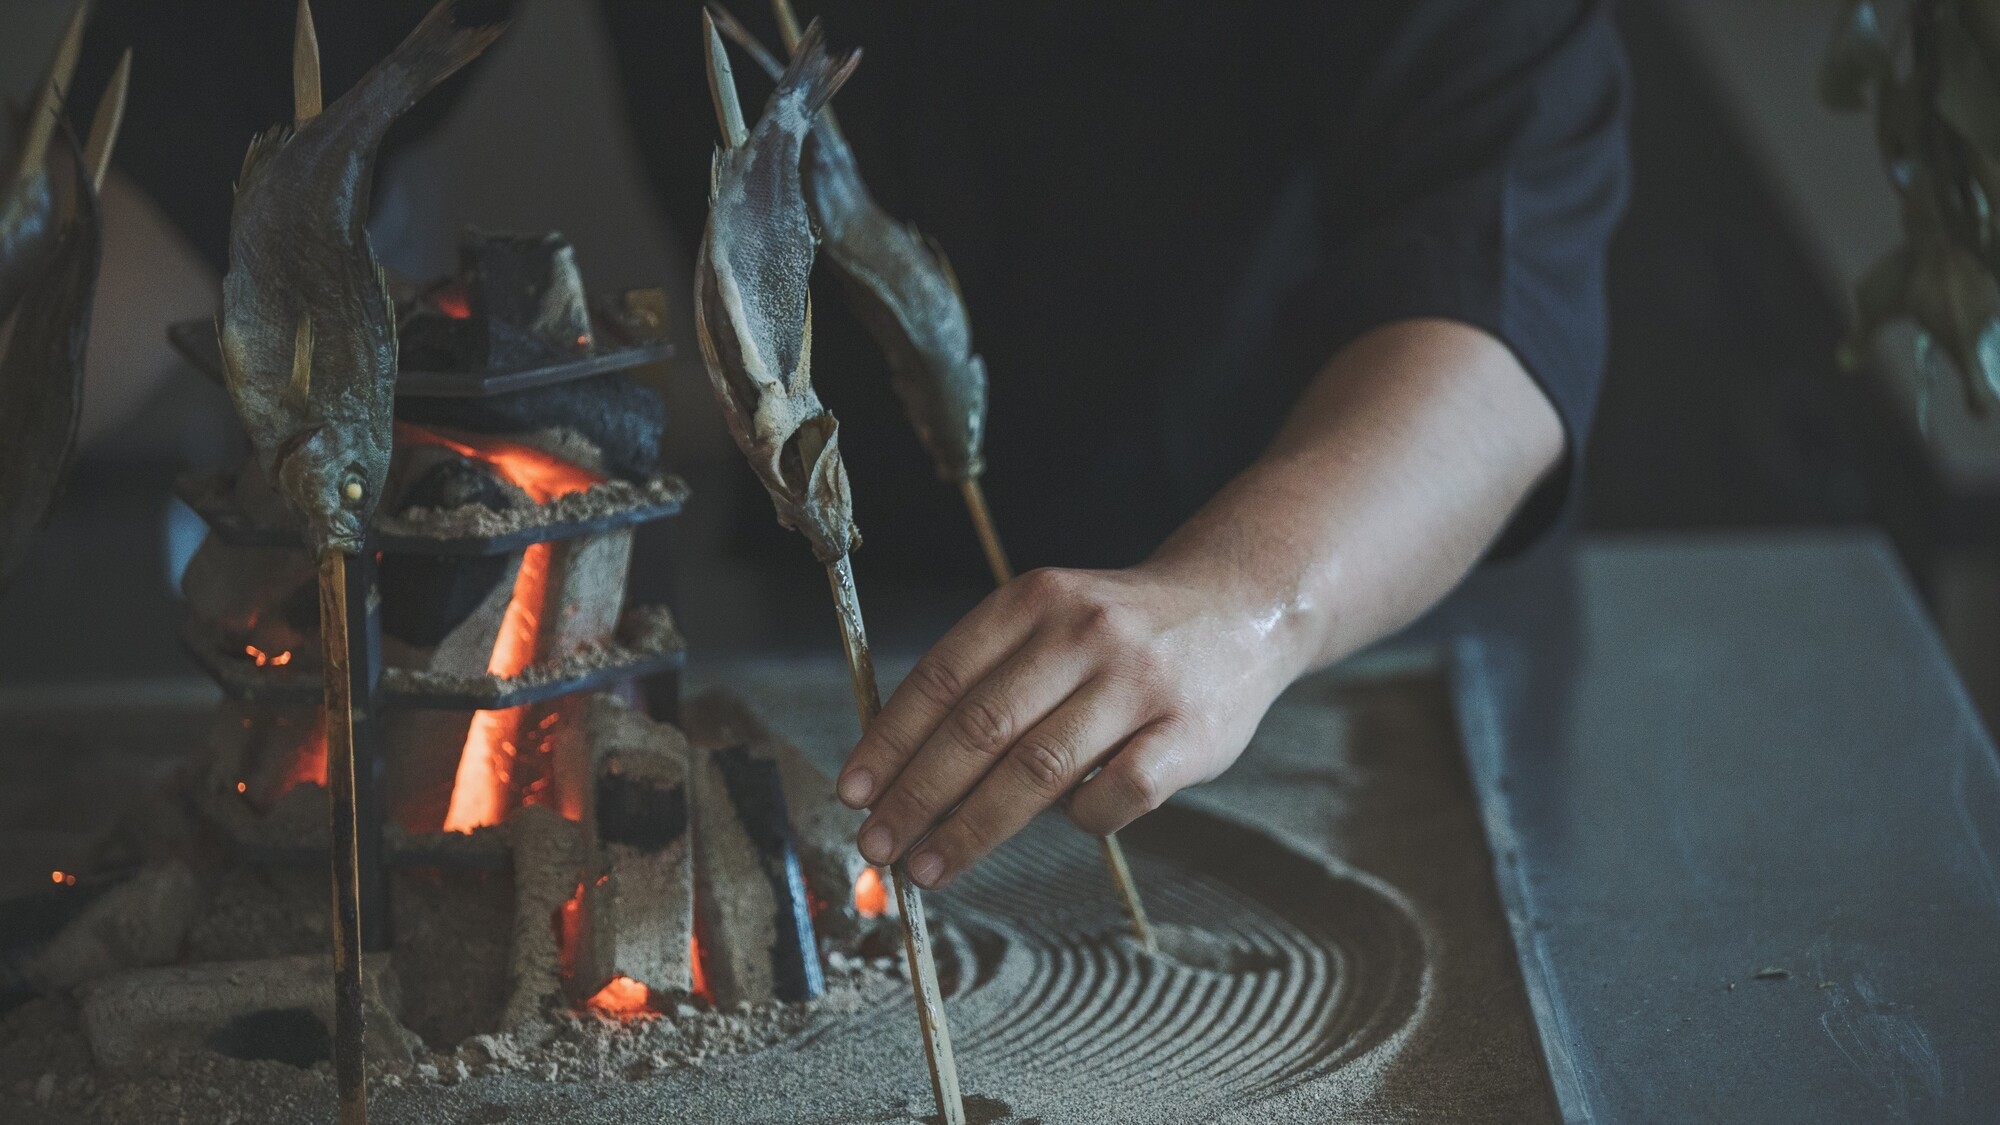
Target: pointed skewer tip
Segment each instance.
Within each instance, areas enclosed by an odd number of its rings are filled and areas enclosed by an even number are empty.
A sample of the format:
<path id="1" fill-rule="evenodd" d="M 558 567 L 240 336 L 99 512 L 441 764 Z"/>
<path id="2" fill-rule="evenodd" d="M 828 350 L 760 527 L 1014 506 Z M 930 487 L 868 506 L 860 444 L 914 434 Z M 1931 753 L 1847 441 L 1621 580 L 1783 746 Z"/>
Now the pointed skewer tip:
<path id="1" fill-rule="evenodd" d="M 133 51 L 128 47 L 123 53 L 95 113 L 85 149 L 85 165 L 91 178 L 93 190 L 101 192 L 121 127 L 128 97 Z"/>
<path id="2" fill-rule="evenodd" d="M 320 113 L 323 107 L 320 57 L 315 26 L 308 0 L 299 0 L 295 26 L 293 72 L 295 111 L 295 126 L 302 126 Z"/>
<path id="3" fill-rule="evenodd" d="M 772 0 L 772 7 L 779 29 L 783 45 L 788 54 L 795 52 L 802 35 L 800 22 L 789 0 Z"/>
<path id="4" fill-rule="evenodd" d="M 747 128 L 726 51 L 711 14 L 704 8 L 702 15 L 707 51 L 707 72 L 711 94 L 725 147 L 733 148 L 747 141 Z"/>
<path id="5" fill-rule="evenodd" d="M 25 180 L 41 173 L 59 116 L 64 108 L 80 54 L 81 43 L 89 14 L 90 0 L 80 0 L 52 59 L 48 77 L 33 106 L 17 169 L 17 178 Z"/>

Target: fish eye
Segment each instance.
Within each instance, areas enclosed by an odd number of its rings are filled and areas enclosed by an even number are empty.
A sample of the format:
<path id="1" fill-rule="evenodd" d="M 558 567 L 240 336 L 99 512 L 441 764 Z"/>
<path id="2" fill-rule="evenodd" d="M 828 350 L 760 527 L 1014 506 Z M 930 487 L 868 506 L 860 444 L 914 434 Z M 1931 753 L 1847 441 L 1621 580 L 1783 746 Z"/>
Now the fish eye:
<path id="1" fill-rule="evenodd" d="M 358 469 L 350 469 L 343 479 L 340 490 L 341 496 L 347 503 L 356 504 L 362 501 L 366 494 L 366 486 Z"/>

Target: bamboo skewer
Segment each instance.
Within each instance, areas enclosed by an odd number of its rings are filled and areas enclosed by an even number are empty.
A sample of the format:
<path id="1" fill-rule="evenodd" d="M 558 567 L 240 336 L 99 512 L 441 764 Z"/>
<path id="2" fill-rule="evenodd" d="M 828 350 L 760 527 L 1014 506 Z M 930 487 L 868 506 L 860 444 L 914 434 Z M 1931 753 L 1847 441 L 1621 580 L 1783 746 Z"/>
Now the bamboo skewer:
<path id="1" fill-rule="evenodd" d="M 890 865 L 890 883 L 903 924 L 904 949 L 911 977 L 934 1095 L 944 1125 L 964 1125 L 965 1119 L 948 1025 L 926 917 L 918 888 L 899 861 Z M 838 614 L 858 718 L 864 731 L 872 724 L 881 707 L 872 657 L 848 555 L 825 567 Z"/>
<path id="2" fill-rule="evenodd" d="M 333 1054 L 342 1125 L 365 1125 L 367 1114 L 364 1060 L 358 826 L 345 554 L 331 548 L 321 554 L 318 572 L 328 777 L 329 835 L 333 889 L 332 901 L 334 1014 Z"/>
<path id="3" fill-rule="evenodd" d="M 368 1113 L 365 1076 L 359 835 L 346 556 L 336 548 L 322 551 L 319 568 L 324 716 L 327 746 L 330 867 L 332 882 L 334 1023 L 333 1048 L 340 1125 L 366 1125 Z M 322 111 L 322 96 L 318 44 L 308 0 L 299 0 L 296 16 L 294 54 L 295 126 L 304 126 Z M 294 385 L 309 381 L 312 359 L 310 320 L 302 318 L 294 352 Z"/>
<path id="4" fill-rule="evenodd" d="M 80 0 L 54 56 L 48 77 L 31 110 L 16 172 L 17 179 L 25 181 L 40 173 L 59 118 L 66 103 L 80 53 L 81 42 L 89 11 L 89 0 Z"/>
<path id="5" fill-rule="evenodd" d="M 899 862 L 890 866 L 890 884 L 899 909 L 906 957 L 933 1094 L 942 1125 L 965 1125 L 966 1119 L 932 946 L 920 893 Z M 846 545 L 822 549 L 820 538 L 807 534 L 824 562 L 841 629 L 857 714 L 864 732 L 880 711 L 880 695 Z M 708 81 L 725 149 L 745 144 L 749 135 L 726 52 L 709 13 L 703 11 Z M 789 504 L 806 514 L 831 501 L 838 508 L 821 513 L 847 529 L 846 543 L 852 545 L 852 526 L 844 484 L 833 499 L 773 478 L 764 480 L 783 519 Z M 837 449 L 831 446 L 831 415 L 824 415 L 809 387 L 811 313 L 809 300 L 804 309 L 803 340 L 796 380 L 786 387 L 760 387 L 753 395 L 801 393 L 827 424 L 825 455 L 832 462 L 828 475 L 844 480 Z M 704 356 L 725 411 L 755 412 L 757 400 L 737 401 L 726 383 L 704 322 L 697 316 Z M 731 420 L 732 436 L 756 466 L 755 441 L 742 418 Z M 821 454 L 799 451 L 809 465 Z"/>
<path id="6" fill-rule="evenodd" d="M 95 114 L 85 147 L 85 167 L 91 179 L 93 190 L 101 192 L 124 115 L 131 72 L 132 52 L 129 47 L 122 55 Z"/>
<path id="7" fill-rule="evenodd" d="M 1134 938 L 1149 956 L 1158 954 L 1157 939 L 1151 927 L 1143 902 L 1121 844 L 1115 832 L 1099 837 L 1107 869 L 1119 893 L 1132 926 Z M 1014 576 L 985 498 L 979 476 L 968 476 L 960 481 L 960 490 L 997 586 L 1005 586 Z"/>

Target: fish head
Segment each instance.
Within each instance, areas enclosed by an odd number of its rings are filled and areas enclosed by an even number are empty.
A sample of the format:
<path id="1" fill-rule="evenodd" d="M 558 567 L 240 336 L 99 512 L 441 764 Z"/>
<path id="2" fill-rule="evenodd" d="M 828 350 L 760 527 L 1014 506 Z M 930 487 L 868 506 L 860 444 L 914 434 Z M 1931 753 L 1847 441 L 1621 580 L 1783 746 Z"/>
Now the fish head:
<path id="1" fill-rule="evenodd" d="M 360 441 L 342 440 L 336 428 L 315 425 L 291 438 L 276 452 L 274 478 L 279 490 L 305 521 L 306 538 L 317 553 L 332 549 L 352 554 L 362 550 L 367 526 L 386 483 L 387 457 L 371 457 Z"/>

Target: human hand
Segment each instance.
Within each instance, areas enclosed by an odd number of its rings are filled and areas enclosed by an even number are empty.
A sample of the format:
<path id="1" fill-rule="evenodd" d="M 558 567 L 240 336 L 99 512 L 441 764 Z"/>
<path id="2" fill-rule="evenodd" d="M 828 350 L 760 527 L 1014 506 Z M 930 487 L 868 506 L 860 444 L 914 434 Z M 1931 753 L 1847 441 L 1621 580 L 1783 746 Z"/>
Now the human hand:
<path id="1" fill-rule="evenodd" d="M 910 854 L 908 872 L 921 887 L 944 886 L 1066 794 L 1071 820 L 1093 834 L 1112 833 L 1182 788 L 1217 776 L 1238 758 L 1268 706 L 1300 670 L 1298 658 L 1275 633 L 1282 611 L 1260 608 L 1223 573 L 1149 564 L 1118 571 L 1037 570 L 996 591 L 945 636 L 913 669 L 857 745 L 839 778 L 838 793 L 849 806 L 874 808 L 857 836 L 863 856 L 880 865 Z"/>

